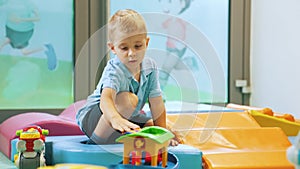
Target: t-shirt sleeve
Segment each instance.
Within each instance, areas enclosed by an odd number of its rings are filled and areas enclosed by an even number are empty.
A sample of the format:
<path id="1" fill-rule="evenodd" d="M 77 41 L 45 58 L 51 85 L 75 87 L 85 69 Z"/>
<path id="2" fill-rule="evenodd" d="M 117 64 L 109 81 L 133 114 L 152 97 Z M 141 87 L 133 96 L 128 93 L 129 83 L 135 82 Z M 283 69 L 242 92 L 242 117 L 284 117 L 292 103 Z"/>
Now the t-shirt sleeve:
<path id="1" fill-rule="evenodd" d="M 101 91 L 105 88 L 110 88 L 114 89 L 117 93 L 120 91 L 120 86 L 122 82 L 122 72 L 120 72 L 120 70 L 115 69 L 111 67 L 108 67 L 104 72 L 102 76 L 101 85 Z"/>

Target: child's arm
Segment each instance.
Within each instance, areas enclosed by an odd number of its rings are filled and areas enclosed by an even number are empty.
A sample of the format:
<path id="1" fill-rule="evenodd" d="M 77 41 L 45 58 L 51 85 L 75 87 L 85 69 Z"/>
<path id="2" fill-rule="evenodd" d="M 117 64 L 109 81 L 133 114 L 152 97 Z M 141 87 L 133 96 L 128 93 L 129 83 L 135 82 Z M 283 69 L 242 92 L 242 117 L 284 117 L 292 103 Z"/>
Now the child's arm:
<path id="1" fill-rule="evenodd" d="M 150 110 L 152 114 L 152 116 L 154 123 L 155 126 L 158 126 L 166 128 L 166 113 L 165 106 L 163 100 L 161 96 L 157 97 L 149 98 L 149 104 Z"/>
<path id="2" fill-rule="evenodd" d="M 103 113 L 104 118 L 111 124 L 111 127 L 115 129 L 121 131 L 119 132 L 129 131 L 132 129 L 133 129 L 139 128 L 139 126 L 135 124 L 128 121 L 127 119 L 123 118 L 117 110 L 115 104 L 116 95 L 116 91 L 110 88 L 104 88 L 102 91 L 101 95 L 100 108 Z"/>
<path id="3" fill-rule="evenodd" d="M 149 97 L 149 101 L 150 111 L 151 111 L 155 127 L 156 126 L 158 126 L 163 127 L 171 131 L 175 136 L 175 138 L 171 140 L 170 145 L 172 146 L 176 146 L 182 141 L 180 141 L 181 139 L 179 135 L 175 132 L 170 129 L 172 128 L 168 128 L 166 122 L 166 111 L 165 106 L 163 100 L 161 96 L 158 97 L 150 98 Z"/>

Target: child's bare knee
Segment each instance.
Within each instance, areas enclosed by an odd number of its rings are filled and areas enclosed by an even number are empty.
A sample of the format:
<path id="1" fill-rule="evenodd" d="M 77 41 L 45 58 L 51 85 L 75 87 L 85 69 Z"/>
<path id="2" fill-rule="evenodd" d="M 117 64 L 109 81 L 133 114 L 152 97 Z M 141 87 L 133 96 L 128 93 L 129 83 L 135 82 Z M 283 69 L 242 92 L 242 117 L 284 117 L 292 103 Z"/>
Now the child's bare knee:
<path id="1" fill-rule="evenodd" d="M 135 108 L 137 106 L 138 102 L 138 98 L 134 93 L 128 92 L 121 92 L 117 94 L 116 100 L 116 104 L 128 105 L 126 106 L 131 107 Z"/>
<path id="2" fill-rule="evenodd" d="M 121 92 L 117 94 L 116 99 L 116 106 L 119 112 L 126 116 L 130 115 L 130 113 L 133 113 L 138 104 L 138 98 L 134 93 L 128 92 Z M 126 114 L 128 115 L 125 115 Z"/>

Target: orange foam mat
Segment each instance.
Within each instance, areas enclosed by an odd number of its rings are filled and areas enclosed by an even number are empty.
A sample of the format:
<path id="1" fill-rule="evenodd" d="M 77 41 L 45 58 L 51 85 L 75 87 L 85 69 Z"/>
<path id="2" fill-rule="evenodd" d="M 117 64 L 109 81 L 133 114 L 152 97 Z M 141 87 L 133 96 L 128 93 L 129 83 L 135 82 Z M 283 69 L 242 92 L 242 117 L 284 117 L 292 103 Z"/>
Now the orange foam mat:
<path id="1" fill-rule="evenodd" d="M 169 126 L 176 130 L 181 129 L 191 129 L 204 128 L 202 127 L 209 128 L 239 128 L 260 127 L 260 126 L 252 116 L 247 112 L 221 112 L 219 113 L 195 113 L 173 114 L 167 114 L 167 121 Z"/>
<path id="2" fill-rule="evenodd" d="M 219 169 L 294 169 L 293 165 L 288 162 L 286 158 L 285 151 L 286 150 L 282 150 L 280 151 L 272 151 L 263 152 L 265 151 L 250 152 L 230 153 L 214 154 L 210 154 L 203 156 L 203 161 L 205 162 L 204 169 L 210 169 L 208 168 Z"/>
<path id="3" fill-rule="evenodd" d="M 294 167 L 286 158 L 286 150 L 291 144 L 282 129 L 276 127 L 260 128 L 255 128 L 251 127 L 249 128 L 231 128 L 191 129 L 180 129 L 176 131 L 184 136 L 184 143 L 196 147 L 203 152 L 203 160 L 206 165 L 206 169 L 272 169 L 283 168 L 288 169 Z"/>
<path id="4" fill-rule="evenodd" d="M 286 149 L 291 146 L 291 144 L 282 129 L 277 127 L 261 127 L 249 112 L 221 112 L 219 113 L 201 113 L 179 114 L 168 114 L 167 117 L 168 125 L 183 137 L 182 139 L 185 144 L 195 147 L 202 151 L 203 155 L 203 160 L 205 164 L 205 169 L 292 169 L 293 165 L 286 159 Z"/>
<path id="5" fill-rule="evenodd" d="M 177 130 L 181 133 L 185 132 L 184 138 L 185 144 L 194 145 L 192 146 L 197 147 L 207 154 L 210 153 L 233 152 L 250 151 L 263 151 L 286 150 L 291 144 L 287 137 L 281 129 L 277 127 L 266 127 L 262 128 L 245 128 L 217 129 L 195 130 Z"/>

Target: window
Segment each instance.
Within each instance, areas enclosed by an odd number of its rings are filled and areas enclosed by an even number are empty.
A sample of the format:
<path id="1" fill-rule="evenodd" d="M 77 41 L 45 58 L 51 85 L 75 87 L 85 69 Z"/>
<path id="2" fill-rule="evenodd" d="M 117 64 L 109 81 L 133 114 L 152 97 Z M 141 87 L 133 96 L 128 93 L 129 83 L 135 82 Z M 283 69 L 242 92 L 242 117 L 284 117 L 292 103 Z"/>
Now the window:
<path id="1" fill-rule="evenodd" d="M 205 0 L 201 1 L 181 0 L 172 0 L 168 1 L 158 0 L 145 0 L 138 3 L 134 0 L 124 0 L 124 1 L 110 0 L 110 15 L 121 9 L 130 8 L 142 13 L 146 21 L 150 38 L 150 41 L 147 56 L 153 58 L 158 64 L 160 71 L 160 81 L 164 94 L 166 100 L 184 101 L 202 103 L 228 103 L 228 80 L 229 40 L 229 0 Z"/>
<path id="2" fill-rule="evenodd" d="M 64 108 L 74 102 L 73 76 L 74 64 L 74 4 L 73 0 L 46 0 L 42 1 L 36 0 L 2 0 L 0 4 L 0 24 L 2 28 L 0 30 L 0 90 L 0 109 L 54 109 Z"/>
<path id="3" fill-rule="evenodd" d="M 57 64 L 48 64 L 47 54 L 43 50 L 26 56 L 20 54 L 20 50 L 14 50 L 9 44 L 0 49 L 0 122 L 15 114 L 31 111 L 47 112 L 56 114 L 75 101 L 85 99 L 94 90 L 106 61 L 103 57 L 98 55 L 99 51 L 106 51 L 106 49 L 101 49 L 97 43 L 87 43 L 95 33 L 106 24 L 109 14 L 121 8 L 131 8 L 135 9 L 156 23 L 155 19 L 165 19 L 166 15 L 162 13 L 162 8 L 158 8 L 161 4 L 153 9 L 154 3 L 158 5 L 160 1 L 145 0 L 135 4 L 133 0 L 116 1 L 66 0 L 62 1 L 56 0 L 47 0 L 43 1 L 31 0 L 40 12 L 40 21 L 36 22 L 34 31 L 28 47 L 35 48 L 41 47 L 48 49 L 42 45 L 51 43 L 57 56 Z M 196 36 L 203 35 L 210 43 L 205 44 L 216 49 L 215 53 L 218 57 L 211 61 L 206 61 L 201 51 L 197 53 L 198 48 L 191 45 L 198 44 L 198 39 L 192 43 L 187 43 L 187 50 L 181 65 L 191 65 L 196 62 L 200 67 L 196 67 L 197 71 L 190 73 L 189 67 L 185 66 L 183 70 L 173 70 L 165 88 L 167 99 L 200 102 L 224 103 L 231 102 L 242 104 L 247 104 L 249 96 L 245 96 L 234 85 L 234 79 L 249 79 L 249 46 L 250 0 L 206 0 L 198 2 L 194 0 L 186 11 L 175 17 L 187 22 L 201 33 Z M 160 56 L 155 53 L 166 55 L 166 33 L 162 34 L 149 24 L 151 38 L 149 52 L 154 58 Z M 13 2 L 22 0 L 0 0 L 0 44 L 5 38 L 6 31 L 5 24 L 8 10 L 6 2 Z M 209 29 L 224 28 L 217 35 Z M 105 41 L 105 37 L 96 37 L 92 41 Z M 189 71 L 190 79 L 180 77 L 186 75 L 183 71 Z M 219 62 L 216 69 L 209 64 L 215 61 Z M 165 16 L 160 18 L 151 18 L 153 12 L 160 16 Z M 191 79 L 195 79 L 191 86 L 185 84 Z M 217 20 L 203 20 L 209 16 Z M 208 25 L 221 24 L 220 26 L 213 28 Z M 222 10 L 225 16 L 217 16 Z M 221 97 L 215 96 L 217 93 L 223 93 Z M 195 58 L 195 62 L 190 62 L 191 58 Z M 190 15 L 193 10 L 196 15 Z M 177 38 L 180 43 L 185 42 Z M 208 5 L 215 3 L 213 7 Z M 207 25 L 201 25 L 206 21 Z M 217 8 L 221 10 L 214 12 Z M 221 74 L 222 78 L 217 77 Z M 151 5 L 146 4 L 151 2 Z M 222 34 L 222 39 L 219 34 Z M 88 47 L 87 51 L 83 52 Z M 200 74 L 196 73 L 202 71 Z"/>

